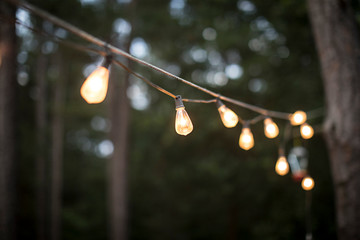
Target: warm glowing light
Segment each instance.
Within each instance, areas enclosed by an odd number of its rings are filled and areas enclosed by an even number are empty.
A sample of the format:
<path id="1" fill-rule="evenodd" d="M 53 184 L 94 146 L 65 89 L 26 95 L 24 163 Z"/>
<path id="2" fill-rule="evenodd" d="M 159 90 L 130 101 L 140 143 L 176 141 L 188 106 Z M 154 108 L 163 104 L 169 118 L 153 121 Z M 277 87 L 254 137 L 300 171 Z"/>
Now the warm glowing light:
<path id="1" fill-rule="evenodd" d="M 190 118 L 187 113 L 183 104 L 181 96 L 176 96 L 175 101 L 176 111 L 175 128 L 176 132 L 180 135 L 184 135 L 185 136 L 191 133 L 193 129 L 193 125 Z"/>
<path id="2" fill-rule="evenodd" d="M 277 161 L 275 166 L 275 170 L 278 175 L 282 176 L 286 175 L 289 171 L 289 166 L 285 156 L 280 156 Z"/>
<path id="3" fill-rule="evenodd" d="M 253 135 L 249 127 L 243 127 L 242 132 L 239 139 L 239 145 L 242 149 L 247 150 L 251 149 L 254 145 L 254 140 Z"/>
<path id="4" fill-rule="evenodd" d="M 217 103 L 218 105 L 218 110 L 222 121 L 225 127 L 230 128 L 234 127 L 237 125 L 238 121 L 238 117 L 233 111 L 228 108 L 223 104 L 222 104 L 220 100 L 219 99 Z"/>
<path id="5" fill-rule="evenodd" d="M 306 139 L 310 139 L 314 134 L 314 130 L 313 129 L 309 124 L 305 123 L 301 125 L 300 131 L 302 138 Z"/>
<path id="6" fill-rule="evenodd" d="M 301 185 L 304 190 L 308 191 L 313 189 L 315 184 L 313 178 L 312 178 L 308 176 L 304 178 L 303 179 Z"/>
<path id="7" fill-rule="evenodd" d="M 100 66 L 92 72 L 89 76 L 84 82 L 82 86 L 80 91 L 81 95 L 85 100 L 87 103 L 92 104 L 101 103 L 105 98 L 107 93 L 109 77 L 109 70 L 105 67 Z"/>
<path id="8" fill-rule="evenodd" d="M 291 115 L 290 120 L 291 124 L 294 125 L 294 126 L 303 124 L 307 119 L 307 116 L 305 112 L 301 111 L 297 111 Z"/>
<path id="9" fill-rule="evenodd" d="M 176 109 L 177 113 L 176 114 L 175 128 L 177 133 L 185 136 L 192 132 L 193 128 L 193 125 L 190 118 L 187 113 L 185 109 L 185 107 L 180 107 Z"/>
<path id="10" fill-rule="evenodd" d="M 266 137 L 270 138 L 274 138 L 278 136 L 279 132 L 279 130 L 277 124 L 273 122 L 271 118 L 266 118 L 264 121 L 264 132 Z"/>

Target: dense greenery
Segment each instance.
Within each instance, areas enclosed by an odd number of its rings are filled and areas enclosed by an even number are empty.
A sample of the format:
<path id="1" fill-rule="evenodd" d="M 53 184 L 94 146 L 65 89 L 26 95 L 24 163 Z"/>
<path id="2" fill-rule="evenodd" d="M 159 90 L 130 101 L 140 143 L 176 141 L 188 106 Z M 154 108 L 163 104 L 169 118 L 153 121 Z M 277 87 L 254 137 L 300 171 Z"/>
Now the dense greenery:
<path id="1" fill-rule="evenodd" d="M 194 131 L 187 137 L 178 136 L 174 130 L 175 109 L 172 99 L 132 78 L 129 94 L 134 106 L 131 115 L 129 174 L 129 221 L 130 239 L 305 239 L 305 192 L 290 176 L 280 177 L 274 171 L 279 140 L 269 140 L 264 137 L 262 122 L 254 126 L 255 148 L 249 151 L 240 150 L 238 143 L 241 127 L 226 129 L 221 122 L 214 104 L 187 103 L 186 108 L 194 123 Z M 120 18 L 132 24 L 131 40 L 138 41 L 145 40 L 149 52 L 144 58 L 148 61 L 171 71 L 214 91 L 243 101 L 275 110 L 292 112 L 298 109 L 310 110 L 323 106 L 323 93 L 318 64 L 304 2 L 285 0 L 275 3 L 268 1 L 238 1 L 230 0 L 188 1 L 176 0 L 136 1 L 131 11 L 127 1 L 97 1 L 49 0 L 45 1 L 35 0 L 31 2 L 103 39 L 111 39 L 112 23 Z M 56 81 L 63 76 L 67 78 L 66 107 L 62 110 L 65 121 L 65 140 L 63 202 L 63 239 L 103 239 L 107 238 L 106 197 L 106 168 L 107 158 L 99 146 L 106 143 L 108 127 L 106 106 L 108 101 L 98 105 L 87 105 L 80 97 L 79 90 L 84 78 L 82 73 L 84 66 L 100 59 L 60 45 L 46 52 L 46 46 L 51 40 L 38 35 L 26 36 L 20 34 L 23 40 L 20 46 L 27 59 L 19 64 L 19 71 L 28 74 L 29 82 L 20 81 L 18 103 L 22 110 L 18 133 L 21 139 L 18 181 L 20 238 L 35 239 L 35 219 L 34 142 L 36 132 L 34 120 L 36 60 L 42 48 L 48 59 L 47 78 L 49 120 L 51 120 L 52 96 Z M 297 138 L 288 143 L 288 150 L 293 145 L 305 145 L 309 152 L 309 171 L 316 181 L 312 210 L 314 239 L 335 239 L 334 206 L 332 187 L 328 158 L 321 134 L 306 142 Z M 206 95 L 189 87 L 134 63 L 132 68 L 163 87 L 184 97 L 206 99 Z M 31 17 L 31 24 L 54 34 L 57 30 L 55 26 L 48 26 L 36 17 Z M 251 119 L 256 114 L 229 104 L 243 119 Z M 66 75 L 59 71 L 57 58 L 60 54 L 64 60 Z M 120 34 L 115 41 L 121 46 L 126 43 L 127 38 Z M 68 34 L 67 39 L 84 44 L 84 42 Z M 285 122 L 278 120 L 279 128 L 283 130 Z M 310 122 L 315 125 L 321 123 L 321 118 Z M 228 78 L 237 71 L 241 72 L 233 79 Z M 136 104 L 139 97 L 143 100 Z"/>

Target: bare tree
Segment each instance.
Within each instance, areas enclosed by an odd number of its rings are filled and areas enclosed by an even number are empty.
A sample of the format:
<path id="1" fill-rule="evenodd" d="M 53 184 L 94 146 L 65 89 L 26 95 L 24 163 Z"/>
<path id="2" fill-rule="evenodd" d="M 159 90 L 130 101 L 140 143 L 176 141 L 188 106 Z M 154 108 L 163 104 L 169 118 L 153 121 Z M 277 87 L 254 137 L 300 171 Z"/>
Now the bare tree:
<path id="1" fill-rule="evenodd" d="M 1 23 L 0 26 L 0 167 L 0 238 L 8 240 L 15 239 L 15 216 L 14 212 L 15 198 L 15 124 L 15 109 L 16 79 L 16 45 L 15 24 Z M 2 0 L 0 3 L 0 15 L 6 16 L 10 18 L 15 18 L 15 7 L 10 6 Z"/>
<path id="2" fill-rule="evenodd" d="M 335 187 L 337 215 L 338 236 L 340 240 L 351 240 L 360 239 L 360 41 L 358 29 L 351 7 L 349 0 L 308 0 L 309 15 L 311 20 L 319 58 L 321 63 L 322 73 L 326 97 L 327 111 L 325 126 L 325 135 L 331 162 L 333 179 Z"/>

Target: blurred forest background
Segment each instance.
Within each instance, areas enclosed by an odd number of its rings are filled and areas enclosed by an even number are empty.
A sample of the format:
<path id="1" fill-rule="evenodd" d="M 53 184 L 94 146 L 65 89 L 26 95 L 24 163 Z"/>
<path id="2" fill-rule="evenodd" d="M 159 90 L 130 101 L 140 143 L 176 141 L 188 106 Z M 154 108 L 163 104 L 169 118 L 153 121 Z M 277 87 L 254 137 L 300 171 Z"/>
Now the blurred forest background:
<path id="1" fill-rule="evenodd" d="M 18 110 L 16 155 L 16 215 L 18 239 L 173 239 L 268 239 L 305 239 L 305 194 L 299 183 L 293 181 L 290 174 L 280 178 L 273 169 L 278 156 L 279 137 L 271 141 L 264 136 L 262 122 L 252 126 L 256 146 L 248 152 L 240 149 L 237 142 L 242 128 L 227 129 L 222 125 L 215 104 L 184 103 L 194 125 L 194 131 L 185 137 L 176 134 L 174 128 L 175 112 L 173 99 L 153 89 L 116 66 L 112 66 L 109 93 L 104 103 L 89 106 L 80 96 L 79 90 L 85 78 L 101 61 L 101 57 L 72 49 L 55 41 L 46 34 L 53 35 L 86 45 L 87 43 L 58 27 L 19 8 L 15 13 L 18 20 L 40 31 L 34 32 L 18 24 L 16 30 L 18 41 L 17 96 L 13 106 Z M 221 94 L 272 110 L 291 112 L 301 109 L 307 111 L 325 106 L 320 69 L 305 1 L 217 0 L 205 1 L 183 0 L 33 0 L 29 2 L 122 49 L 168 71 Z M 287 144 L 287 151 L 293 146 L 305 146 L 309 152 L 309 172 L 315 180 L 311 213 L 313 239 L 336 239 L 334 192 L 328 157 L 323 137 L 320 133 L 306 141 L 296 137 Z M 203 93 L 137 64 L 120 59 L 133 69 L 163 87 L 186 98 L 208 98 Z M 242 108 L 229 105 L 241 118 L 249 119 L 257 115 Z M 286 121 L 276 119 L 282 135 Z M 323 118 L 308 121 L 314 126 L 322 124 Z M 2 15 L 1 24 L 9 24 Z"/>

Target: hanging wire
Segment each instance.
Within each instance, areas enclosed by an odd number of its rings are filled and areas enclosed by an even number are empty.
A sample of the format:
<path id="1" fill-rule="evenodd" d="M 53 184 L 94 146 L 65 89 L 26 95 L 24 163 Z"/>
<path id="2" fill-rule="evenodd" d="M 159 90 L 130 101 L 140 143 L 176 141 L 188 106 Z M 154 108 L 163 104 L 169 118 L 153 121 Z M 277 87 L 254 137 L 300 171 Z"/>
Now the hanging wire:
<path id="1" fill-rule="evenodd" d="M 250 124 L 255 124 L 260 121 L 266 118 L 266 116 L 264 115 L 258 115 L 258 116 L 250 120 L 249 121 Z"/>
<path id="2" fill-rule="evenodd" d="M 90 53 L 94 53 L 105 57 L 110 54 L 108 46 L 108 42 L 105 47 L 105 51 L 98 50 L 93 48 L 83 46 L 79 44 L 71 42 L 66 40 L 50 34 L 42 30 L 29 26 L 17 19 L 14 20 L 7 18 L 7 23 L 15 23 L 35 33 L 51 39 L 58 43 L 63 45 L 83 52 Z M 128 72 L 138 78 L 142 80 L 149 85 L 154 88 L 160 91 L 173 98 L 176 98 L 176 95 L 166 90 L 147 79 L 141 75 L 133 71 L 124 64 L 118 60 L 114 59 L 113 58 L 112 62 L 117 65 L 121 67 Z M 202 103 L 211 103 L 216 102 L 217 98 L 212 99 L 208 100 L 194 99 L 187 99 L 186 98 L 182 99 L 183 102 Z M 1 14 L 0 19 L 6 19 Z"/>
<path id="3" fill-rule="evenodd" d="M 94 53 L 105 57 L 109 54 L 108 45 L 105 46 L 106 51 L 102 51 L 97 49 L 92 48 L 83 46 L 79 44 L 71 42 L 66 40 L 50 34 L 42 30 L 29 26 L 22 22 L 17 19 L 15 21 L 11 21 L 11 23 L 15 23 L 30 30 L 35 33 L 51 39 L 58 43 L 71 48 L 81 51 L 89 53 Z M 112 60 L 113 63 L 121 67 L 128 72 L 136 77 L 140 79 L 152 87 L 175 99 L 176 95 L 162 88 L 129 68 L 118 60 Z M 219 94 L 219 97 L 212 99 L 208 100 L 194 99 L 188 99 L 184 98 L 183 100 L 184 102 L 201 103 L 210 103 L 217 102 L 215 101 L 221 97 Z M 254 124 L 266 117 L 264 115 L 260 115 L 248 121 L 252 124 Z M 239 121 L 243 124 L 244 122 L 241 118 Z"/>
<path id="4" fill-rule="evenodd" d="M 114 63 L 120 66 L 131 74 L 142 80 L 149 85 L 161 92 L 175 99 L 176 97 L 176 95 L 166 90 L 152 82 L 139 74 L 138 74 L 119 61 L 117 60 L 113 60 Z"/>
<path id="5" fill-rule="evenodd" d="M 0 15 L 1 20 L 6 20 L 10 23 L 15 23 L 22 26 L 35 33 L 51 39 L 58 43 L 71 48 L 88 53 L 94 53 L 105 57 L 111 54 L 108 49 L 107 44 L 104 51 L 80 45 L 81 44 L 74 43 L 50 34 L 42 30 L 29 26 L 22 22 L 17 19 L 14 20 L 10 19 L 5 19 L 3 15 Z M 166 90 L 137 73 L 132 70 L 124 64 L 118 60 L 114 59 L 113 58 L 112 62 L 117 65 L 121 67 L 128 72 L 146 83 L 157 90 L 175 99 L 176 95 Z M 263 115 L 259 115 L 254 118 L 249 120 L 244 120 L 239 117 L 239 121 L 242 125 L 246 122 L 253 125 L 266 118 L 267 116 Z M 188 99 L 184 98 L 182 102 L 201 103 L 213 103 L 217 101 L 221 96 L 213 99 L 208 100 L 196 99 Z M 307 118 L 315 118 L 321 116 L 323 112 L 323 108 L 319 108 L 311 111 L 309 113 L 310 116 Z M 321 131 L 321 126 L 316 126 L 320 133 Z M 287 124 L 286 129 L 290 129 L 288 128 L 292 126 L 289 124 Z M 287 141 L 289 137 L 284 138 L 284 140 Z M 298 134 L 292 134 L 296 136 L 301 136 Z"/>
<path id="6" fill-rule="evenodd" d="M 17 19 L 16 20 L 11 22 L 22 26 L 35 33 L 50 38 L 56 42 L 64 45 L 71 48 L 85 52 L 88 52 L 95 53 L 104 57 L 111 55 L 111 54 L 108 49 L 107 45 L 106 44 L 105 51 L 101 51 L 96 49 L 82 46 L 82 45 L 71 42 L 50 34 L 43 31 L 27 25 Z M 119 61 L 115 59 L 113 59 L 110 61 L 121 67 L 128 72 L 133 75 L 142 80 L 146 83 L 159 91 L 164 93 L 169 96 L 176 99 L 176 95 L 162 88 L 144 77 L 137 73 L 133 71 L 125 65 Z M 195 101 L 202 101 L 200 100 L 192 100 Z M 4 17 L 0 16 L 2 20 Z"/>
<path id="7" fill-rule="evenodd" d="M 273 111 L 253 105 L 221 95 L 205 88 L 195 84 L 162 69 L 147 62 L 137 58 L 122 50 L 101 40 L 82 30 L 50 14 L 40 9 L 35 6 L 24 1 L 16 0 L 5 0 L 11 3 L 28 10 L 44 19 L 45 19 L 83 39 L 98 46 L 103 47 L 108 51 L 114 54 L 122 56 L 128 59 L 141 64 L 186 84 L 212 96 L 250 110 L 261 114 L 262 117 L 266 116 L 288 120 L 292 114 L 278 111 Z M 127 71 L 145 82 L 156 89 L 168 95 L 175 99 L 175 95 L 153 83 L 147 79 L 136 73 L 117 60 L 113 62 L 122 67 Z M 96 53 L 103 55 L 100 51 L 88 48 L 68 42 L 55 36 L 55 38 L 59 41 L 66 45 L 82 50 Z M 310 112 L 309 118 L 314 118 L 322 115 L 323 111 L 322 109 L 317 109 Z M 205 100 L 187 99 L 184 101 L 200 103 L 209 103 L 214 101 L 212 100 Z M 259 116 L 249 121 L 253 124 L 263 119 Z"/>
<path id="8" fill-rule="evenodd" d="M 288 120 L 291 115 L 290 113 L 279 112 L 266 109 L 253 105 L 234 99 L 221 95 L 205 88 L 195 84 L 173 74 L 166 71 L 143 60 L 139 59 L 120 49 L 103 41 L 80 29 L 50 14 L 40 9 L 33 5 L 23 1 L 17 0 L 6 0 L 6 1 L 23 8 L 45 19 L 83 39 L 98 46 L 103 47 L 107 46 L 112 53 L 115 54 L 120 55 L 128 59 L 143 65 L 168 76 L 184 83 L 188 85 L 212 96 L 220 98 L 220 99 L 234 104 L 261 114 L 277 118 L 284 119 Z"/>
<path id="9" fill-rule="evenodd" d="M 193 99 L 182 99 L 183 102 L 187 102 L 198 103 L 212 103 L 216 102 L 216 98 L 214 99 L 207 100 Z"/>
<path id="10" fill-rule="evenodd" d="M 324 115 L 324 109 L 323 107 L 319 107 L 321 108 L 314 109 L 310 111 L 307 112 L 307 117 L 308 119 L 312 119 L 320 117 Z"/>

